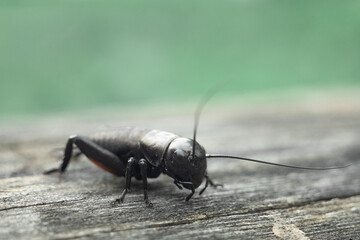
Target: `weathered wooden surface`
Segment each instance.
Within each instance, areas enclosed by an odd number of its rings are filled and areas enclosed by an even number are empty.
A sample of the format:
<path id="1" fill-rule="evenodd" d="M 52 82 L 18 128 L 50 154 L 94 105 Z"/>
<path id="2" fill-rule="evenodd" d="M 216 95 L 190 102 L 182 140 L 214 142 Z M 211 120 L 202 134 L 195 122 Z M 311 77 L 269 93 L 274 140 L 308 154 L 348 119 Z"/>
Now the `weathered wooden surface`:
<path id="1" fill-rule="evenodd" d="M 183 201 L 188 192 L 180 191 L 166 175 L 150 181 L 149 197 L 154 204 L 153 208 L 147 208 L 143 202 L 141 183 L 134 180 L 132 190 L 122 205 L 111 206 L 111 201 L 118 197 L 124 184 L 124 179 L 115 177 L 97 168 L 84 158 L 71 162 L 68 172 L 63 176 L 43 176 L 40 171 L 59 165 L 51 149 L 64 146 L 67 136 L 76 133 L 88 134 L 105 125 L 115 127 L 126 125 L 137 125 L 171 131 L 187 136 L 192 136 L 192 113 L 184 110 L 177 114 L 173 111 L 154 110 L 143 113 L 122 113 L 102 115 L 80 114 L 76 117 L 68 116 L 48 118 L 27 124 L 3 123 L 0 127 L 0 164 L 0 239 L 106 239 L 110 238 L 127 239 L 209 239 L 360 239 L 360 101 L 349 97 L 306 104 L 269 105 L 248 107 L 232 105 L 228 107 L 208 107 L 201 118 L 198 140 L 204 145 L 209 153 L 230 153 L 279 163 L 312 166 L 342 165 L 348 163 L 354 163 L 349 168 L 327 171 L 306 171 L 274 167 L 235 160 L 213 159 L 208 161 L 208 171 L 213 180 L 225 185 L 219 189 L 208 188 L 202 197 L 196 194 L 189 202 Z"/>

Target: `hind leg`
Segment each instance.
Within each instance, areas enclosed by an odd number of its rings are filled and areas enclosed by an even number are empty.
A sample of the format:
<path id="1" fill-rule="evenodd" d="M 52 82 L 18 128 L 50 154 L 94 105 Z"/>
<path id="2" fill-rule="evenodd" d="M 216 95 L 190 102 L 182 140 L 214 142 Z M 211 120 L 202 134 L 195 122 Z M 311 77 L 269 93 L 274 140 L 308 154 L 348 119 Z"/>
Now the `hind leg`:
<path id="1" fill-rule="evenodd" d="M 50 174 L 56 172 L 64 173 L 69 163 L 73 150 L 73 144 L 75 144 L 83 154 L 87 156 L 92 162 L 101 168 L 116 175 L 125 176 L 125 166 L 123 162 L 114 154 L 108 150 L 100 146 L 88 139 L 83 137 L 77 136 L 73 136 L 69 138 L 65 148 L 63 160 L 59 168 L 51 169 L 43 173 L 46 174 Z"/>

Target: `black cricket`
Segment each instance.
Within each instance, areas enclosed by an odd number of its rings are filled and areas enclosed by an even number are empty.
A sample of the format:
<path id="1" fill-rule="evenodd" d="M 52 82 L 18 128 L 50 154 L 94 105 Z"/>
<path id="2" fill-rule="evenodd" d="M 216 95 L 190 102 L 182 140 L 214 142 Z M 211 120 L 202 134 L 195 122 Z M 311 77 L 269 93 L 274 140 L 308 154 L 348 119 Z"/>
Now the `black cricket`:
<path id="1" fill-rule="evenodd" d="M 324 170 L 348 167 L 350 165 L 320 168 L 316 168 L 286 165 L 235 156 L 216 154 L 207 154 L 203 146 L 196 142 L 196 134 L 200 113 L 206 103 L 219 88 L 218 85 L 208 92 L 199 104 L 195 114 L 195 122 L 193 139 L 187 138 L 171 133 L 159 130 L 153 130 L 135 127 L 126 127 L 115 131 L 101 132 L 90 137 L 76 136 L 72 136 L 68 139 L 60 167 L 46 171 L 44 174 L 50 174 L 56 172 L 64 173 L 73 154 L 73 146 L 75 145 L 80 151 L 84 155 L 97 166 L 117 176 L 124 176 L 126 180 L 124 188 L 119 198 L 114 201 L 113 204 L 123 202 L 125 196 L 130 189 L 132 176 L 143 182 L 144 200 L 149 207 L 153 205 L 148 199 L 147 188 L 147 178 L 156 178 L 162 173 L 167 175 L 173 179 L 176 186 L 180 189 L 188 189 L 192 192 L 184 199 L 188 202 L 205 178 L 205 187 L 199 192 L 200 196 L 205 190 L 209 184 L 214 187 L 221 186 L 221 184 L 214 184 L 207 173 L 207 158 L 231 158 L 284 167 L 312 170 Z"/>

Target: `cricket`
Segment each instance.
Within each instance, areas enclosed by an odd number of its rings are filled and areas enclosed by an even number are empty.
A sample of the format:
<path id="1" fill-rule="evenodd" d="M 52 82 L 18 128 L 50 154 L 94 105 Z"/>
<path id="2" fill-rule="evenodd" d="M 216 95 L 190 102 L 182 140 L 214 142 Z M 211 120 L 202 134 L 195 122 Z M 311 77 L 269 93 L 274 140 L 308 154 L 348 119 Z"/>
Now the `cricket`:
<path id="1" fill-rule="evenodd" d="M 73 153 L 74 146 L 92 162 L 98 167 L 119 177 L 125 177 L 125 186 L 119 198 L 114 201 L 113 204 L 122 203 L 126 195 L 130 190 L 132 177 L 143 182 L 144 203 L 148 206 L 153 206 L 148 197 L 147 182 L 148 178 L 156 178 L 161 174 L 165 174 L 172 178 L 175 185 L 180 189 L 187 189 L 191 192 L 186 196 L 185 201 L 189 201 L 194 194 L 196 189 L 200 187 L 205 179 L 205 185 L 199 192 L 200 196 L 207 189 L 208 185 L 216 188 L 223 185 L 214 183 L 207 172 L 207 159 L 214 158 L 227 158 L 236 159 L 270 165 L 284 167 L 308 170 L 327 170 L 347 167 L 351 165 L 324 167 L 315 167 L 297 166 L 281 164 L 237 156 L 222 154 L 207 154 L 204 147 L 196 141 L 196 137 L 199 120 L 201 112 L 206 104 L 219 89 L 219 88 L 226 84 L 222 82 L 208 91 L 201 101 L 196 109 L 195 116 L 193 134 L 193 138 L 187 138 L 165 131 L 148 129 L 137 127 L 124 127 L 117 130 L 107 131 L 100 132 L 88 137 L 75 135 L 68 138 L 65 148 L 61 165 L 57 168 L 46 171 L 43 174 L 51 174 L 56 172 L 63 173 L 66 171 Z"/>

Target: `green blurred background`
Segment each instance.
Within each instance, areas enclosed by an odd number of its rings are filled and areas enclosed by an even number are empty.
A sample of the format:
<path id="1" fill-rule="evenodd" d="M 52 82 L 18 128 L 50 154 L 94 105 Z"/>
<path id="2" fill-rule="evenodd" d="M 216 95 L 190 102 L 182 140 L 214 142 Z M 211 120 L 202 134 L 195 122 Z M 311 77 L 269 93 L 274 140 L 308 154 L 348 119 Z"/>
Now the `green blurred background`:
<path id="1" fill-rule="evenodd" d="M 20 114 L 34 114 L 83 109 L 112 105 L 131 105 L 196 100 L 214 83 L 227 78 L 235 78 L 230 87 L 222 90 L 222 95 L 261 94 L 284 92 L 296 89 L 325 89 L 343 87 L 360 87 L 360 0 L 303 0 L 299 1 L 267 0 L 176 1 L 163 0 L 99 1 L 57 0 L 29 1 L 1 0 L 0 8 L 0 116 L 12 116 Z"/>

